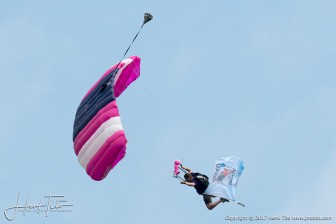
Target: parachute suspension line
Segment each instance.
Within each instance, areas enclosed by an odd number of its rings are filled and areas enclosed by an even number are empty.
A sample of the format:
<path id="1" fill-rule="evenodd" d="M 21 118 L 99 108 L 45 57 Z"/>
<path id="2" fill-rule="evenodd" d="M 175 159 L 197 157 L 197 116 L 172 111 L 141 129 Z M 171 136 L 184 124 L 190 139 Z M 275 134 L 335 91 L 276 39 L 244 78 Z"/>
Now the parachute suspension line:
<path id="1" fill-rule="evenodd" d="M 137 128 L 138 132 L 133 133 L 133 138 L 135 138 L 142 146 L 142 148 L 147 150 L 152 153 L 153 149 L 152 148 L 148 146 L 148 142 L 153 143 L 159 147 L 161 149 L 165 149 L 163 150 L 155 150 L 155 152 L 160 154 L 162 157 L 166 158 L 168 150 L 167 151 L 168 146 L 164 144 L 164 142 L 159 141 L 158 136 L 157 138 L 157 133 L 153 132 L 152 128 L 150 127 L 150 123 L 146 122 L 142 116 L 139 113 L 138 109 L 135 108 L 138 107 L 142 108 L 145 108 L 137 105 L 137 101 L 130 97 L 127 102 L 120 102 L 123 108 L 125 108 L 125 112 L 127 112 L 134 121 L 133 125 L 132 126 Z M 121 108 L 119 112 L 123 113 Z"/>
<path id="2" fill-rule="evenodd" d="M 171 171 L 169 170 L 156 169 L 150 164 L 144 163 L 137 160 L 138 158 L 139 157 L 132 155 L 134 154 L 128 153 L 128 155 L 127 156 L 132 159 L 132 164 L 134 164 L 137 168 L 137 170 L 142 170 L 138 172 L 142 173 L 140 174 L 154 175 L 152 176 L 157 175 L 164 176 L 171 173 Z M 142 169 L 139 169 L 140 168 Z"/>
<path id="3" fill-rule="evenodd" d="M 150 151 L 151 151 L 150 148 L 143 142 L 150 141 L 158 145 L 163 151 L 159 150 L 159 154 L 167 159 L 168 158 L 166 157 L 171 158 L 171 153 L 169 149 L 172 148 L 170 143 L 167 139 L 167 132 L 166 130 L 161 130 L 162 133 L 164 137 L 165 137 L 163 142 L 159 141 L 157 137 L 157 133 L 153 132 L 150 127 L 149 129 L 148 126 L 148 122 L 147 122 L 138 114 L 138 110 L 133 108 L 134 107 L 130 105 L 135 105 L 137 101 L 133 102 L 135 103 L 130 103 L 130 101 L 127 101 L 124 105 L 131 114 L 132 112 L 132 117 L 136 119 L 140 128 L 139 130 L 143 129 L 147 129 L 144 133 L 148 133 L 145 137 L 149 138 L 147 140 L 143 140 L 139 141 L 144 147 Z M 152 115 L 155 115 L 152 117 L 157 117 L 157 116 L 160 112 L 158 109 L 158 106 L 155 102 L 152 95 L 148 90 L 148 86 L 144 86 L 143 85 L 141 93 L 142 92 L 144 93 L 144 97 L 147 97 L 150 101 L 154 102 L 155 106 L 150 108 L 153 109 L 157 109 Z M 140 72 L 138 69 L 131 64 L 128 65 L 133 68 L 135 72 L 135 73 L 139 74 Z M 159 117 L 155 119 L 160 121 L 157 122 L 162 125 L 160 125 L 161 129 L 162 129 L 163 123 L 161 117 Z M 147 81 L 147 77 L 145 74 L 145 84 L 148 85 Z M 132 98 L 128 99 L 132 101 Z"/>
<path id="4" fill-rule="evenodd" d="M 121 101 L 119 105 L 120 107 L 120 112 L 129 117 L 129 119 L 133 119 L 132 125 L 137 131 L 136 132 L 129 130 L 127 132 L 132 135 L 133 142 L 135 142 L 141 150 L 143 152 L 147 151 L 150 154 L 146 153 L 143 158 L 154 153 L 158 157 L 152 162 L 157 164 L 155 165 L 149 165 L 143 162 L 139 161 L 134 158 L 139 158 L 131 151 L 127 154 L 129 158 L 133 158 L 133 162 L 137 163 L 137 165 L 146 170 L 154 175 L 160 174 L 164 176 L 170 176 L 171 172 L 168 168 L 168 166 L 163 165 L 162 161 L 166 161 L 169 155 L 167 155 L 168 149 L 167 145 L 163 144 L 166 143 L 161 141 L 158 138 L 157 133 L 154 132 L 150 126 L 150 124 L 139 113 L 138 107 L 142 109 L 147 109 L 148 108 L 138 105 L 139 101 L 134 99 L 140 98 L 138 94 L 129 96 L 127 101 Z M 140 85 L 141 89 L 140 93 L 146 93 L 144 90 L 143 92 L 144 86 Z M 140 72 L 137 70 L 133 70 L 137 73 Z M 163 159 L 160 163 L 159 158 Z M 147 113 L 145 110 L 141 113 Z M 143 94 L 145 98 L 147 94 Z M 128 128 L 124 127 L 125 131 Z M 131 63 L 129 66 L 133 66 Z M 125 111 L 122 110 L 123 107 Z M 140 152 L 137 150 L 138 154 Z M 151 112 L 151 110 L 148 111 Z"/>
<path id="5" fill-rule="evenodd" d="M 174 145 L 171 141 L 171 136 L 170 136 L 166 126 L 165 123 L 162 118 L 163 118 L 162 113 L 159 106 L 152 93 L 150 90 L 152 88 L 150 88 L 148 83 L 148 79 L 146 75 L 144 75 L 145 85 L 146 85 L 144 89 L 145 92 L 150 101 L 153 102 L 154 106 L 154 107 L 151 108 L 155 110 L 155 111 L 154 115 L 158 117 L 157 119 L 158 119 L 164 139 L 163 139 L 165 142 L 167 148 L 165 149 L 168 154 L 169 154 L 170 158 L 168 159 L 172 159 L 172 155 L 174 157 L 178 156 L 176 152 L 176 147 L 174 147 Z"/>
<path id="6" fill-rule="evenodd" d="M 145 128 L 147 130 L 142 133 L 148 133 L 145 137 L 149 138 L 149 141 L 154 143 L 158 145 L 161 150 L 156 151 L 166 160 L 170 160 L 172 157 L 176 157 L 176 151 L 174 146 L 173 148 L 170 140 L 170 136 L 168 136 L 168 132 L 162 120 L 161 112 L 157 103 L 154 98 L 152 93 L 148 90 L 150 90 L 148 82 L 148 78 L 147 75 L 143 75 L 145 79 L 145 86 L 142 86 L 142 91 L 145 97 L 149 99 L 154 105 L 149 112 L 154 116 L 151 117 L 156 117 L 157 122 L 161 128 L 161 134 L 163 134 L 164 140 L 162 143 L 157 137 L 157 133 L 155 133 L 148 127 L 148 123 L 139 115 L 137 110 L 129 105 L 134 105 L 134 103 L 130 104 L 130 101 L 123 106 L 127 106 L 127 111 L 132 112 L 132 117 L 136 117 L 139 119 L 135 119 L 140 123 L 137 125 L 141 125 L 141 129 Z M 151 151 L 149 147 L 144 143 L 148 140 L 138 141 L 140 143 L 145 147 L 142 147 L 148 150 Z M 140 71 L 130 63 L 129 66 L 133 67 L 134 71 L 139 74 Z M 153 109 L 157 109 L 154 111 L 153 113 Z M 142 123 L 143 125 L 139 124 Z M 167 166 L 163 166 L 168 167 L 167 163 Z M 138 138 L 141 139 L 143 138 Z"/>
<path id="7" fill-rule="evenodd" d="M 158 104 L 155 100 L 150 90 L 151 88 L 149 87 L 147 75 L 143 75 L 144 77 L 144 82 L 143 91 L 145 95 L 150 101 L 153 105 L 151 108 L 151 114 L 153 119 L 154 117 L 156 121 L 159 125 L 160 131 L 163 136 L 162 143 L 160 140 L 160 144 L 165 146 L 161 148 L 165 151 L 164 153 L 169 157 L 165 159 L 171 159 L 171 158 L 176 156 L 176 153 L 175 153 L 171 151 L 175 149 L 172 145 L 170 141 L 171 138 L 168 135 L 168 131 L 167 131 L 162 118 L 163 118 L 161 111 L 160 112 Z"/>
<path id="8" fill-rule="evenodd" d="M 144 16 L 144 20 L 139 30 L 133 39 L 131 43 L 128 47 L 124 54 L 118 63 L 114 72 L 117 72 L 118 70 L 118 68 L 121 62 L 131 47 L 135 40 L 138 36 L 140 32 L 145 24 L 153 19 L 153 16 L 149 13 L 145 13 Z M 100 92 L 105 91 L 103 90 L 107 87 L 108 83 L 112 80 L 108 79 L 104 84 L 102 84 L 100 91 Z"/>
<path id="9" fill-rule="evenodd" d="M 173 176 L 176 178 L 182 181 L 184 181 L 184 179 L 178 175 L 177 176 Z"/>

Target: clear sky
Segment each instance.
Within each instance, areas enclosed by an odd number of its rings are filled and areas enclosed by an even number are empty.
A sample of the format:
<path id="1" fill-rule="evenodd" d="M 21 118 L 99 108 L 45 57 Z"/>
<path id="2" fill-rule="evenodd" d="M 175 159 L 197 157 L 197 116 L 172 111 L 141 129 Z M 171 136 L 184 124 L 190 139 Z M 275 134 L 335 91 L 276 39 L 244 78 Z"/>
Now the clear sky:
<path id="1" fill-rule="evenodd" d="M 5 209 L 15 206 L 19 190 L 21 194 L 20 204 L 37 204 L 46 195 L 63 195 L 72 206 L 72 212 L 51 214 L 17 213 L 13 223 L 134 223 L 140 224 L 157 223 L 228 223 L 227 216 L 332 216 L 335 221 L 336 177 L 336 62 L 336 1 L 323 0 L 189 1 L 174 0 L 166 1 L 64 1 L 44 1 L 40 0 L 20 1 L 4 1 L 0 1 L 0 137 L 1 145 L 0 170 L 0 224 L 8 222 L 2 213 Z M 149 12 L 155 17 L 143 29 L 127 56 L 136 55 L 142 58 L 141 77 L 128 88 L 118 100 L 122 120 L 128 139 L 127 156 L 102 182 L 92 181 L 79 164 L 72 147 L 72 127 L 76 109 L 85 93 L 108 68 L 118 62 L 141 25 L 144 12 Z M 245 159 L 245 169 L 238 186 L 237 199 L 248 205 L 244 208 L 233 204 L 220 204 L 213 212 L 206 209 L 202 197 L 197 195 L 195 190 L 180 184 L 171 174 L 173 160 L 181 159 L 184 165 L 200 172 L 211 175 L 215 159 L 232 155 Z"/>

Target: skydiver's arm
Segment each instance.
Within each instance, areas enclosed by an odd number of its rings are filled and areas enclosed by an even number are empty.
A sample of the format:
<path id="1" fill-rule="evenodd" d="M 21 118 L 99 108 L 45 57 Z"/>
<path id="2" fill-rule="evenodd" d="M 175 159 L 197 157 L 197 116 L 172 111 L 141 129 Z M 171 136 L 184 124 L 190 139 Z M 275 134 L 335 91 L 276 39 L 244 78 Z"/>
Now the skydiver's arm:
<path id="1" fill-rule="evenodd" d="M 195 183 L 191 182 L 182 181 L 181 184 L 186 184 L 184 185 L 191 186 L 192 187 L 196 185 Z"/>
<path id="2" fill-rule="evenodd" d="M 191 173 L 192 171 L 192 170 L 186 167 L 184 167 L 181 163 L 181 168 L 185 169 L 187 172 Z"/>

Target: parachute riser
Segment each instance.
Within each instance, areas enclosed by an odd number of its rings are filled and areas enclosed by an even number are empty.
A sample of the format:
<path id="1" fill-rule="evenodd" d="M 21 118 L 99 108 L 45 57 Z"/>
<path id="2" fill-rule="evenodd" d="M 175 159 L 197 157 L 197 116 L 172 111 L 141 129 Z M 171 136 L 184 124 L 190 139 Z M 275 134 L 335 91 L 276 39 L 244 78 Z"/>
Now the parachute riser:
<path id="1" fill-rule="evenodd" d="M 179 171 L 180 170 L 185 173 L 187 173 L 187 171 L 181 167 L 179 167 Z"/>
<path id="2" fill-rule="evenodd" d="M 182 181 L 184 181 L 184 179 L 178 175 L 173 175 L 173 177 Z"/>
<path id="3" fill-rule="evenodd" d="M 185 175 L 188 171 L 185 169 L 184 169 L 180 161 L 179 160 L 175 160 L 174 163 L 174 172 L 173 177 L 174 177 L 182 181 L 185 181 L 185 179 L 180 176 L 179 175 L 181 170 Z"/>
<path id="4" fill-rule="evenodd" d="M 185 179 L 180 176 L 178 175 L 180 174 L 174 174 L 173 177 L 178 179 L 182 181 L 185 181 Z M 180 167 L 179 166 L 179 170 L 180 170 L 185 173 L 187 173 L 187 171 Z"/>

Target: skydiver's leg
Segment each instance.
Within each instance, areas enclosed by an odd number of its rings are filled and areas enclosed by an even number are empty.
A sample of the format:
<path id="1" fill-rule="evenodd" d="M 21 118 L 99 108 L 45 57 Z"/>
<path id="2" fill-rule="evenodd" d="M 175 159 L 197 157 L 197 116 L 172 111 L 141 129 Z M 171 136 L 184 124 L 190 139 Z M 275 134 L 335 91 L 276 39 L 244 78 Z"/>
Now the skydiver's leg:
<path id="1" fill-rule="evenodd" d="M 221 199 L 217 200 L 219 201 L 213 202 L 212 203 L 212 199 L 211 196 L 205 195 L 203 195 L 203 198 L 207 208 L 210 210 L 211 210 L 217 206 L 219 204 L 223 202 L 225 202 Z"/>

